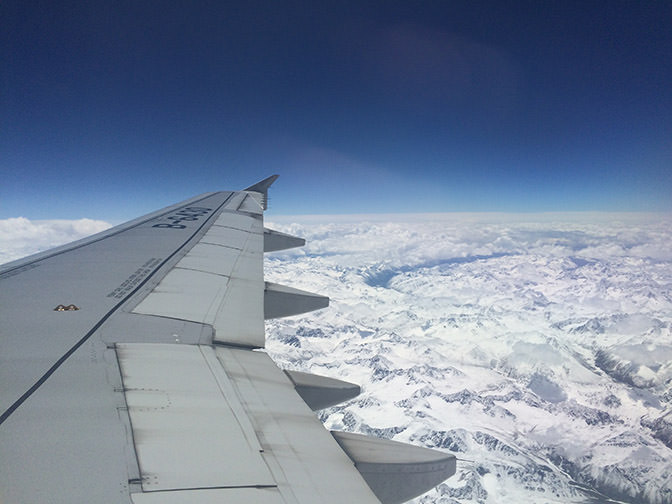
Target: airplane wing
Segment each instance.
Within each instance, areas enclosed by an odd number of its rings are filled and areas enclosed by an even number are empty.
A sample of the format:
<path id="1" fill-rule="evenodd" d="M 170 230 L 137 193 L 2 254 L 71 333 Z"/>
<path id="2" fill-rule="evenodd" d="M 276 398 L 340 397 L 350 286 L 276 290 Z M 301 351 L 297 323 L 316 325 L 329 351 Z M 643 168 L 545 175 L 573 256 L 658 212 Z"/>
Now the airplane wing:
<path id="1" fill-rule="evenodd" d="M 279 369 L 264 351 L 264 319 L 292 315 L 328 306 L 328 298 L 263 281 L 263 252 L 303 245 L 304 240 L 263 228 L 263 213 L 273 176 L 242 191 L 209 192 L 74 243 L 0 266 L 0 503 L 13 503 L 246 503 L 277 504 L 282 503 L 403 502 L 433 487 L 455 472 L 455 456 L 429 449 L 347 433 L 327 431 L 312 412 L 358 395 L 359 386 L 333 379 Z"/>

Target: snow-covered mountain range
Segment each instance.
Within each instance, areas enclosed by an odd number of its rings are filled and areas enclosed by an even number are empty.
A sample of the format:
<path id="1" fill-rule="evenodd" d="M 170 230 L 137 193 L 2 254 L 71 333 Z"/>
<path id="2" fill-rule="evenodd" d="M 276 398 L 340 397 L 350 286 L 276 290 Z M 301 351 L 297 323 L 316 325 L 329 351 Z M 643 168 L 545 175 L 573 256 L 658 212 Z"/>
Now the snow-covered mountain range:
<path id="1" fill-rule="evenodd" d="M 457 474 L 417 501 L 424 503 L 595 503 L 599 502 L 672 503 L 672 215 L 582 214 L 443 214 L 435 215 L 275 217 L 267 220 L 267 226 L 307 238 L 306 248 L 266 255 L 266 279 L 331 296 L 331 307 L 303 316 L 267 321 L 267 349 L 283 367 L 337 377 L 363 385 L 363 394 L 348 403 L 320 412 L 328 428 L 366 433 L 451 451 L 459 457 Z M 28 221 L 0 220 L 0 263 L 107 228 L 108 223 L 87 221 Z"/>
<path id="2" fill-rule="evenodd" d="M 416 501 L 424 503 L 575 502 L 623 502 L 664 504 L 672 502 L 672 217 L 659 215 L 583 214 L 526 215 L 468 214 L 280 218 L 270 219 L 269 227 L 305 237 L 308 245 L 301 249 L 266 255 L 266 279 L 331 296 L 331 307 L 303 316 L 267 322 L 267 348 L 279 365 L 361 383 L 364 393 L 350 402 L 321 412 L 322 419 L 328 428 L 366 433 L 452 451 L 459 457 L 457 475 Z"/>

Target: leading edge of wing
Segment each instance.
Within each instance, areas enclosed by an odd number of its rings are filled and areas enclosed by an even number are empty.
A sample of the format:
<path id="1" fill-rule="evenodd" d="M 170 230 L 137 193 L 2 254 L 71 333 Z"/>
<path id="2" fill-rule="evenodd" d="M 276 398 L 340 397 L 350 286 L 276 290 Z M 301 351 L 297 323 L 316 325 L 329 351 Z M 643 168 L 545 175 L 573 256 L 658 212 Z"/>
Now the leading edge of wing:
<path id="1" fill-rule="evenodd" d="M 18 269 L 28 266 L 32 263 L 67 252 L 70 250 L 93 243 L 122 232 L 128 229 L 139 225 L 161 216 L 168 214 L 182 207 L 194 205 L 216 193 L 214 192 L 206 192 L 180 202 L 149 213 L 118 225 L 75 241 L 29 255 L 0 265 L 0 277 Z"/>

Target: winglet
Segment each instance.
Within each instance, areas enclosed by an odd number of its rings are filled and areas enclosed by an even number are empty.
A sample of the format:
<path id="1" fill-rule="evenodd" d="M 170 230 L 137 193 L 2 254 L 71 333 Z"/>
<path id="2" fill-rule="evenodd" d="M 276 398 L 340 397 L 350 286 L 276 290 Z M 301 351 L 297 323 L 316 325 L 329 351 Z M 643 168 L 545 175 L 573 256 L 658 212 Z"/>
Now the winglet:
<path id="1" fill-rule="evenodd" d="M 272 175 L 261 181 L 243 190 L 246 191 L 251 191 L 260 193 L 263 195 L 262 204 L 263 209 L 266 210 L 267 208 L 268 194 L 268 189 L 278 177 L 278 175 Z"/>

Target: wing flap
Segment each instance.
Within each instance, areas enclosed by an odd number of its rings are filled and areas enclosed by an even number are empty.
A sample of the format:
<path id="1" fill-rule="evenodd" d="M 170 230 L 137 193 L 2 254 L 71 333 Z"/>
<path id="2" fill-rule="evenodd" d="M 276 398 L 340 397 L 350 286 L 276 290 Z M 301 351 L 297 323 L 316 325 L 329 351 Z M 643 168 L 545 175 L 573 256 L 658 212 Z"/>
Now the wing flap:
<path id="1" fill-rule="evenodd" d="M 378 504 L 377 500 L 355 468 L 353 463 L 341 449 L 307 405 L 296 393 L 293 383 L 285 373 L 279 369 L 267 354 L 261 351 L 253 351 L 223 347 L 217 347 L 215 353 L 239 393 L 239 397 L 254 427 L 264 451 L 263 455 L 273 475 L 284 498 L 289 502 L 319 502 L 323 504 L 350 502 Z"/>
<path id="2" fill-rule="evenodd" d="M 239 249 L 226 247 L 201 241 L 195 245 L 185 257 L 180 262 L 180 268 L 212 273 L 220 276 L 230 277 L 240 253 Z"/>
<path id="3" fill-rule="evenodd" d="M 138 314 L 155 315 L 209 324 L 213 324 L 217 309 L 224 299 L 230 278 L 225 276 L 210 273 L 203 271 L 176 267 L 167 274 L 159 284 L 133 311 Z"/>
<path id="4" fill-rule="evenodd" d="M 215 488 L 241 486 L 274 486 L 275 482 L 260 454 L 261 447 L 229 379 L 217 360 L 213 348 L 205 346 L 133 343 L 117 345 L 117 351 L 142 479 L 143 490 L 147 492 L 201 488 Z"/>

